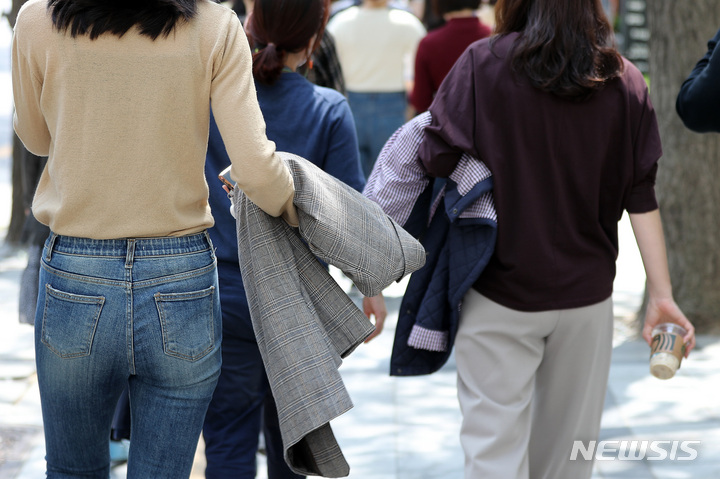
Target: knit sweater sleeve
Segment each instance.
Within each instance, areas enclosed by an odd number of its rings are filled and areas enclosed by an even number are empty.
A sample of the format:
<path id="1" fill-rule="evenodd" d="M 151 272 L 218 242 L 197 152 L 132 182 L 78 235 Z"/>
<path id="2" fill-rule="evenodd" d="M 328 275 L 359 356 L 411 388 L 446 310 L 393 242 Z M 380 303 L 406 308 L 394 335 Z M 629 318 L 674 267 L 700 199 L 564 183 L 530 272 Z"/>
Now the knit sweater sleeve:
<path id="1" fill-rule="evenodd" d="M 257 206 L 272 216 L 282 216 L 292 225 L 298 225 L 297 214 L 293 205 L 294 189 L 293 181 L 288 169 L 275 151 L 275 144 L 267 139 L 265 123 L 258 102 L 252 75 L 252 61 L 248 41 L 239 21 L 233 17 L 228 23 L 226 36 L 220 40 L 225 42 L 217 46 L 211 90 L 212 110 L 232 164 L 231 176 L 238 186 Z"/>
<path id="2" fill-rule="evenodd" d="M 365 186 L 365 179 L 359 158 L 359 149 L 355 126 L 349 105 L 343 97 L 336 101 L 330 111 L 328 117 L 330 123 L 327 154 L 323 162 L 323 170 L 358 191 L 362 191 Z M 339 97 L 342 95 L 335 95 L 333 91 L 333 96 Z"/>
<path id="3" fill-rule="evenodd" d="M 24 34 L 25 30 L 21 28 L 16 28 L 12 39 L 12 84 L 15 101 L 15 111 L 13 121 L 14 128 L 18 136 L 29 151 L 39 156 L 48 156 L 51 138 L 50 133 L 41 108 L 42 78 L 38 70 L 39 66 L 34 62 L 29 53 L 23 47 L 28 45 L 28 41 L 21 41 L 20 36 Z M 33 16 L 45 14 L 42 10 L 38 10 L 37 6 L 25 4 L 18 15 L 17 25 L 38 20 Z"/>
<path id="4" fill-rule="evenodd" d="M 421 113 L 427 110 L 432 102 L 433 96 L 433 92 L 430 68 L 428 56 L 432 54 L 428 51 L 428 45 L 426 41 L 421 41 L 416 52 L 415 60 L 413 89 L 410 97 L 410 101 L 416 112 Z"/>

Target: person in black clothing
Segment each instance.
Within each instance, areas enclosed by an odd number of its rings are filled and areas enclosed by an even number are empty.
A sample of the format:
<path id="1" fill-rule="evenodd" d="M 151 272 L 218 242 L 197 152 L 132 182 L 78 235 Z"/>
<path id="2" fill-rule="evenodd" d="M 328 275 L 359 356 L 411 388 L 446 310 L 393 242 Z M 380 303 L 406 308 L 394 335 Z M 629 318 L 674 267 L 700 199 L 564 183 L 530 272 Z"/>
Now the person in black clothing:
<path id="1" fill-rule="evenodd" d="M 706 53 L 697 63 L 681 87 L 676 102 L 676 110 L 686 127 L 697 132 L 720 132 L 720 72 L 720 53 L 715 53 L 715 48 L 720 40 L 720 29 L 708 42 L 708 49 Z"/>

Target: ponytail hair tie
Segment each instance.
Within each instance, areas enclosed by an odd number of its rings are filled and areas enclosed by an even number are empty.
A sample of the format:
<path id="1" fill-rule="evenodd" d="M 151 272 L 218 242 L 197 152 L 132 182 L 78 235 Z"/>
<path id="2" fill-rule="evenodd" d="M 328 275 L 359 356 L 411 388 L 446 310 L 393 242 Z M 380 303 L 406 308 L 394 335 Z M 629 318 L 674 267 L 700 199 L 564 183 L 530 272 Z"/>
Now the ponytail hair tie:
<path id="1" fill-rule="evenodd" d="M 263 50 L 268 48 L 271 47 L 275 50 L 280 54 L 282 54 L 282 50 L 278 48 L 276 44 L 272 42 L 270 42 L 261 47 L 255 47 L 253 50 L 253 54 L 258 53 Z"/>

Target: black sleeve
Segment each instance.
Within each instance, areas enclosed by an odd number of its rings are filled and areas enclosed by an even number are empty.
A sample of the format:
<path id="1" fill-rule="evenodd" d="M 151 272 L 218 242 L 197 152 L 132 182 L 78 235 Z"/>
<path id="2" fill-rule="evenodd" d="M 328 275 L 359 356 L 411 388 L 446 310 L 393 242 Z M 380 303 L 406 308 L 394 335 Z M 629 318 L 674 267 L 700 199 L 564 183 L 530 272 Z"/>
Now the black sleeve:
<path id="1" fill-rule="evenodd" d="M 676 102 L 676 110 L 686 127 L 697 132 L 720 132 L 720 53 L 715 53 L 715 47 L 720 39 L 720 29 L 708 43 L 708 50 L 704 57 L 700 59 L 681 87 Z"/>

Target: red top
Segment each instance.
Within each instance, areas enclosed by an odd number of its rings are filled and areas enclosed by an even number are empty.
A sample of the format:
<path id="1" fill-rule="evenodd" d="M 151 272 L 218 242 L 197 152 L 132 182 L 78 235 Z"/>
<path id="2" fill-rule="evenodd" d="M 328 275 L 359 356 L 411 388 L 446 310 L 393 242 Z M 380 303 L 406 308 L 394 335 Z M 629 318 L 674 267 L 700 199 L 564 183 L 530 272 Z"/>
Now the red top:
<path id="1" fill-rule="evenodd" d="M 623 212 L 642 213 L 657 209 L 654 186 L 657 161 L 662 153 L 657 121 L 645 81 L 640 71 L 625 59 L 623 76 L 609 82 L 586 102 L 573 102 L 534 88 L 526 78 L 512 73 L 508 52 L 518 35 L 511 34 L 493 43 L 486 39 L 475 43 L 462 55 L 443 83 L 430 109 L 432 120 L 418 154 L 431 175 L 446 176 L 452 172 L 461 153 L 465 152 L 485 162 L 493 174 L 494 186 L 493 193 L 498 219 L 498 234 L 495 253 L 474 288 L 494 301 L 512 309 L 527 311 L 553 310 L 589 306 L 611 296 L 618 250 L 617 224 Z"/>
<path id="2" fill-rule="evenodd" d="M 442 26 L 428 33 L 421 41 L 418 46 L 415 62 L 414 87 L 410 97 L 410 102 L 418 113 L 426 111 L 431 103 L 443 80 L 462 53 L 471 43 L 491 35 L 491 28 L 483 23 L 476 17 L 453 18 Z"/>

